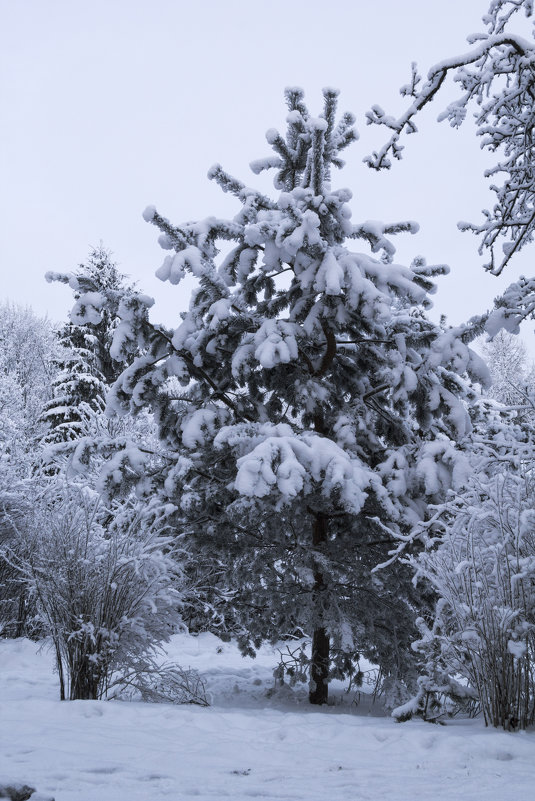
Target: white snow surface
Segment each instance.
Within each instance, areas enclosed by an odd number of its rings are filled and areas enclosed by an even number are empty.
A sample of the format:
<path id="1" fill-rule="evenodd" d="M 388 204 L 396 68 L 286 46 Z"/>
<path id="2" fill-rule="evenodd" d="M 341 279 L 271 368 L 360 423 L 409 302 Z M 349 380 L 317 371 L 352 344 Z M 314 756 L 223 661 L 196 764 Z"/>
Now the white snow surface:
<path id="1" fill-rule="evenodd" d="M 373 711 L 366 702 L 315 709 L 306 704 L 303 693 L 284 688 L 269 700 L 265 690 L 273 686 L 272 670 L 279 657 L 275 649 L 264 647 L 255 660 L 241 657 L 234 645 L 223 643 L 211 634 L 174 636 L 168 650 L 168 657 L 203 672 L 213 702 L 209 708 L 135 702 L 105 701 L 59 702 L 51 652 L 27 640 L 0 640 L 0 781 L 24 782 L 36 787 L 41 797 L 52 796 L 58 801 L 146 801 L 195 799 L 205 801 L 264 799 L 268 801 L 415 801 L 481 801 L 507 801 L 532 798 L 535 775 L 535 732 L 514 733 L 485 729 L 481 720 L 453 720 L 443 727 L 417 721 L 400 724 Z"/>

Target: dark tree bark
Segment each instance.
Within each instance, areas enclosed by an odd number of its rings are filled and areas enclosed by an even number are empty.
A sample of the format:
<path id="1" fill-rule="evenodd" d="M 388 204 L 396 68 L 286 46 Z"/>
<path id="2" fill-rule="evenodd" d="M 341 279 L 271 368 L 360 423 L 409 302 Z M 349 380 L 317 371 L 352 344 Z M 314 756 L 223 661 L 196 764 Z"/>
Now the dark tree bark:
<path id="1" fill-rule="evenodd" d="M 328 703 L 328 688 L 330 657 L 330 639 L 326 629 L 321 624 L 324 608 L 324 599 L 325 585 L 323 575 L 318 565 L 316 565 L 314 571 L 313 605 L 316 620 L 321 622 L 313 631 L 311 662 L 311 680 L 309 694 L 310 704 L 321 705 Z M 313 531 L 313 548 L 320 546 L 327 540 L 327 518 L 318 512 L 315 516 Z"/>
<path id="2" fill-rule="evenodd" d="M 325 628 L 316 628 L 313 633 L 312 650 L 311 683 L 309 694 L 309 703 L 319 705 L 327 704 L 328 700 L 328 684 L 330 653 L 330 640 Z"/>
<path id="3" fill-rule="evenodd" d="M 23 637 L 25 633 L 26 625 L 27 613 L 26 594 L 25 590 L 21 588 L 19 598 L 17 619 L 16 623 L 15 638 Z"/>

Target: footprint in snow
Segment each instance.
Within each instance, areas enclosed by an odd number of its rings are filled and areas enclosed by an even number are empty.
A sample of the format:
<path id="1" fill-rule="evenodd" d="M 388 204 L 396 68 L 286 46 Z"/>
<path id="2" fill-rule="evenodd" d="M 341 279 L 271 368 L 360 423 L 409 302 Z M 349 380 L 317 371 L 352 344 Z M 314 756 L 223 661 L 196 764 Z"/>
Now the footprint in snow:
<path id="1" fill-rule="evenodd" d="M 117 773 L 120 769 L 117 767 L 98 767 L 94 768 L 86 768 L 83 772 L 94 774 L 101 775 L 99 774 L 107 775 Z"/>
<path id="2" fill-rule="evenodd" d="M 505 751 L 497 751 L 494 755 L 495 759 L 499 761 L 510 761 L 514 759 L 514 755 L 509 752 Z"/>
<path id="3" fill-rule="evenodd" d="M 156 774 L 147 775 L 138 777 L 138 781 L 147 782 L 159 781 L 169 779 L 172 777 L 164 775 Z"/>
<path id="4" fill-rule="evenodd" d="M 376 740 L 381 743 L 387 742 L 389 739 L 389 735 L 384 733 L 382 733 L 374 732 L 373 735 Z"/>
<path id="5" fill-rule="evenodd" d="M 88 718 L 98 717 L 102 717 L 104 713 L 100 707 L 96 706 L 84 706 L 82 713 L 83 717 Z"/>
<path id="6" fill-rule="evenodd" d="M 428 736 L 423 739 L 421 744 L 423 748 L 428 750 L 432 748 L 435 744 L 437 739 L 435 735 L 432 735 Z"/>

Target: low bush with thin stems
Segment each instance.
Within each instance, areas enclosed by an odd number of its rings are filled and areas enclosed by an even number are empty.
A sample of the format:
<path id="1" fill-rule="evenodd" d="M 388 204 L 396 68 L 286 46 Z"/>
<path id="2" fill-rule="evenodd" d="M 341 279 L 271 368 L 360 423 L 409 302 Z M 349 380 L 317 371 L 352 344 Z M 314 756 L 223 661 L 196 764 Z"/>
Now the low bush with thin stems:
<path id="1" fill-rule="evenodd" d="M 431 630 L 420 620 L 421 639 L 415 646 L 441 674 L 440 683 L 447 694 L 448 683 L 458 689 L 465 685 L 469 696 L 478 698 L 486 724 L 507 729 L 523 729 L 535 722 L 535 477 L 528 469 L 520 473 L 502 472 L 489 478 L 480 478 L 449 506 L 446 527 L 438 545 L 423 553 L 417 560 L 418 573 L 430 582 L 440 597 L 435 624 Z M 428 681 L 419 682 L 425 692 L 433 689 L 432 676 L 427 676 Z"/>
<path id="2" fill-rule="evenodd" d="M 180 628 L 181 572 L 170 539 L 165 538 L 160 526 L 146 513 L 136 513 L 135 508 L 104 509 L 97 495 L 88 489 L 65 485 L 58 491 L 57 483 L 52 483 L 33 504 L 29 521 L 19 535 L 24 542 L 10 548 L 5 556 L 25 581 L 45 630 L 50 636 L 54 645 L 62 699 L 96 699 L 106 697 L 111 687 L 130 682 L 133 675 L 154 674 L 158 669 L 154 658 L 163 643 Z"/>

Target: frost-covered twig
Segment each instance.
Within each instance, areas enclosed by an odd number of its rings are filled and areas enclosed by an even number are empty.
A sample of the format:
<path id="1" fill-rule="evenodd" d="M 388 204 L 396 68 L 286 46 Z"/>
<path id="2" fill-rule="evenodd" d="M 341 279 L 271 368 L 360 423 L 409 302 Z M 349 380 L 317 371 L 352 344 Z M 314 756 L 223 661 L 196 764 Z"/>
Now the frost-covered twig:
<path id="1" fill-rule="evenodd" d="M 375 170 L 391 168 L 391 158 L 402 159 L 403 146 L 400 142 L 402 135 L 417 132 L 416 119 L 422 110 L 436 97 L 450 72 L 463 91 L 439 116 L 438 121 L 448 119 L 452 127 L 460 127 L 470 107 L 474 107 L 478 135 L 482 137 L 481 146 L 493 153 L 500 151 L 504 157 L 485 173 L 486 177 L 504 174 L 503 186 L 490 186 L 497 196 L 493 210 L 483 210 L 484 220 L 481 224 L 459 222 L 460 229 L 471 231 L 480 236 L 480 254 L 487 250 L 491 256 L 484 268 L 498 276 L 516 253 L 533 240 L 535 225 L 533 174 L 535 159 L 535 143 L 533 139 L 535 84 L 535 43 L 506 29 L 513 14 L 522 8 L 527 16 L 533 15 L 532 0 L 493 0 L 484 20 L 490 30 L 469 38 L 469 42 L 476 45 L 469 52 L 440 61 L 429 70 L 426 81 L 422 82 L 413 63 L 411 82 L 401 89 L 401 95 L 412 97 L 412 102 L 399 118 L 394 118 L 376 104 L 367 114 L 367 123 L 389 128 L 394 132 L 381 148 L 365 158 L 365 162 Z M 502 255 L 498 257 L 496 251 L 498 237 L 506 237 Z"/>

